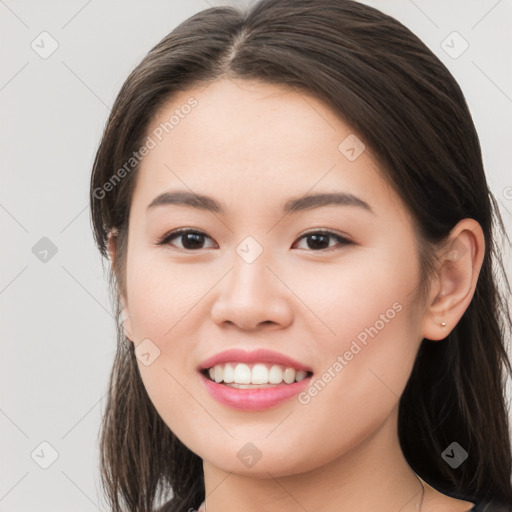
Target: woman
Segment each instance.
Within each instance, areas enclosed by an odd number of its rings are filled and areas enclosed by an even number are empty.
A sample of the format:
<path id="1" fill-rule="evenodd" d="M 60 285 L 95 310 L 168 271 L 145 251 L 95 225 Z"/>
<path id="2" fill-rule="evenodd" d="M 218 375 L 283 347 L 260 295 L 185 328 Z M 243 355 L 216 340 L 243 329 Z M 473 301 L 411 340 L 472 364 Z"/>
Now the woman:
<path id="1" fill-rule="evenodd" d="M 504 343 L 512 322 L 492 268 L 501 262 L 495 238 L 502 222 L 485 178 L 478 137 L 460 88 L 443 64 L 402 24 L 371 7 L 347 0 L 262 0 L 244 13 L 230 7 L 206 9 L 184 22 L 153 48 L 127 79 L 116 100 L 96 156 L 91 181 L 91 206 L 95 237 L 102 256 L 110 256 L 112 290 L 117 310 L 119 339 L 101 437 L 102 478 L 113 511 L 163 511 L 298 510 L 403 511 L 511 511 L 511 453 L 503 379 L 512 372 Z"/>

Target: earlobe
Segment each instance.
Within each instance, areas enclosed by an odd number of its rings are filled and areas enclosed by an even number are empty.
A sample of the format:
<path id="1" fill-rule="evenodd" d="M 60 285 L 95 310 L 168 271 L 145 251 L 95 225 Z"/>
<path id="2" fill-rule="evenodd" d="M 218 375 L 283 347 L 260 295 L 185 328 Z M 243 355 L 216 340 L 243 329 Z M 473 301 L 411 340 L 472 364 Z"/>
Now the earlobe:
<path id="1" fill-rule="evenodd" d="M 107 247 L 112 267 L 114 266 L 115 262 L 117 247 L 117 240 L 118 232 L 116 228 L 112 228 L 108 233 L 107 238 Z"/>
<path id="2" fill-rule="evenodd" d="M 122 300 L 122 309 L 120 315 L 120 320 L 124 334 L 126 338 L 133 342 L 133 331 L 132 324 L 128 309 L 126 305 L 126 301 L 124 297 L 120 300 Z M 118 232 L 116 228 L 112 228 L 108 234 L 108 249 L 111 265 L 112 270 L 114 273 L 116 262 L 117 244 L 117 240 Z"/>
<path id="3" fill-rule="evenodd" d="M 431 287 L 432 291 L 423 320 L 423 337 L 432 340 L 441 340 L 447 337 L 450 332 L 457 324 L 472 300 L 483 260 L 485 249 L 485 239 L 480 225 L 474 219 L 464 219 L 453 228 L 440 256 L 439 269 Z"/>
<path id="4" fill-rule="evenodd" d="M 133 336 L 133 331 L 131 319 L 128 309 L 126 306 L 122 308 L 120 319 L 124 334 L 127 339 L 133 342 L 134 341 Z"/>

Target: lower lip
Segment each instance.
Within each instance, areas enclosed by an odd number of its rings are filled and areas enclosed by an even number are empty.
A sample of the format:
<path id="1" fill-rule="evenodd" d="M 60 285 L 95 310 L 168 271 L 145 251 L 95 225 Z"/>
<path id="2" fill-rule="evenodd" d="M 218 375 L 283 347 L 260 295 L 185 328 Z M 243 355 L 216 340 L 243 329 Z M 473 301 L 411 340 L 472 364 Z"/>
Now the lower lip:
<path id="1" fill-rule="evenodd" d="M 217 383 L 212 381 L 200 373 L 200 376 L 206 388 L 212 397 L 223 405 L 234 408 L 244 410 L 263 410 L 275 406 L 288 399 L 298 394 L 308 386 L 311 379 L 311 377 L 306 378 L 301 381 L 290 384 L 283 384 L 265 388 L 243 389 L 233 388 L 226 385 Z"/>

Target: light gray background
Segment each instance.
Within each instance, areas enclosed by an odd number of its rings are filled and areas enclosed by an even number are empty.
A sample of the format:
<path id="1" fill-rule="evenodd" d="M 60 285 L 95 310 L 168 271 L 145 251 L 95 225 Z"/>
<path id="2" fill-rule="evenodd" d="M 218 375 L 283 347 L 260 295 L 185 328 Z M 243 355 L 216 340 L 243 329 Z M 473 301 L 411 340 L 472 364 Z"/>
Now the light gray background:
<path id="1" fill-rule="evenodd" d="M 222 2 L 207 1 L 153 1 L 76 0 L 65 2 L 0 0 L 1 30 L 0 98 L 3 118 L 1 125 L 2 185 L 0 189 L 0 214 L 3 240 L 0 277 L 1 331 L 2 338 L 0 427 L 2 432 L 0 512 L 94 511 L 107 509 L 100 493 L 96 445 L 101 412 L 115 346 L 114 325 L 101 261 L 94 245 L 89 220 L 88 189 L 91 166 L 110 106 L 127 75 L 153 45 L 191 14 Z M 512 101 L 511 47 L 512 5 L 511 0 L 414 0 L 387 0 L 367 2 L 396 17 L 416 33 L 447 65 L 461 85 L 471 109 L 480 136 L 489 183 L 500 203 L 506 224 L 511 225 L 512 189 L 511 163 Z M 470 44 L 468 50 L 454 60 L 440 45 L 455 30 Z M 58 42 L 59 48 L 45 60 L 30 47 L 33 40 L 42 48 L 40 33 L 46 31 Z M 59 251 L 44 264 L 33 254 L 32 247 L 43 237 L 48 237 Z M 46 470 L 38 465 L 50 462 L 51 450 L 40 443 L 46 441 L 58 452 L 58 459 Z M 461 42 L 448 43 L 458 49 Z M 506 261 L 510 273 L 510 252 Z"/>

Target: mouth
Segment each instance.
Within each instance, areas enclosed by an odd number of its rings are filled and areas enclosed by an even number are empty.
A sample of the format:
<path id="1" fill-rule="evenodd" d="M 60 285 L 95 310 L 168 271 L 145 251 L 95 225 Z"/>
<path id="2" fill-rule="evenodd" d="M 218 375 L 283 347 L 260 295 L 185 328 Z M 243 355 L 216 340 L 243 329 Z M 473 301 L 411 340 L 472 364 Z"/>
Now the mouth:
<path id="1" fill-rule="evenodd" d="M 245 363 L 233 361 L 216 365 L 199 370 L 202 382 L 213 399 L 226 407 L 247 411 L 257 411 L 274 407 L 293 397 L 305 389 L 310 383 L 313 372 L 273 363 Z"/>
<path id="2" fill-rule="evenodd" d="M 257 363 L 228 362 L 223 364 L 217 364 L 209 368 L 202 369 L 201 373 L 212 382 L 234 388 L 239 389 L 252 389 L 273 387 L 285 384 L 288 385 L 302 381 L 312 376 L 312 372 L 298 369 L 279 364 Z"/>

